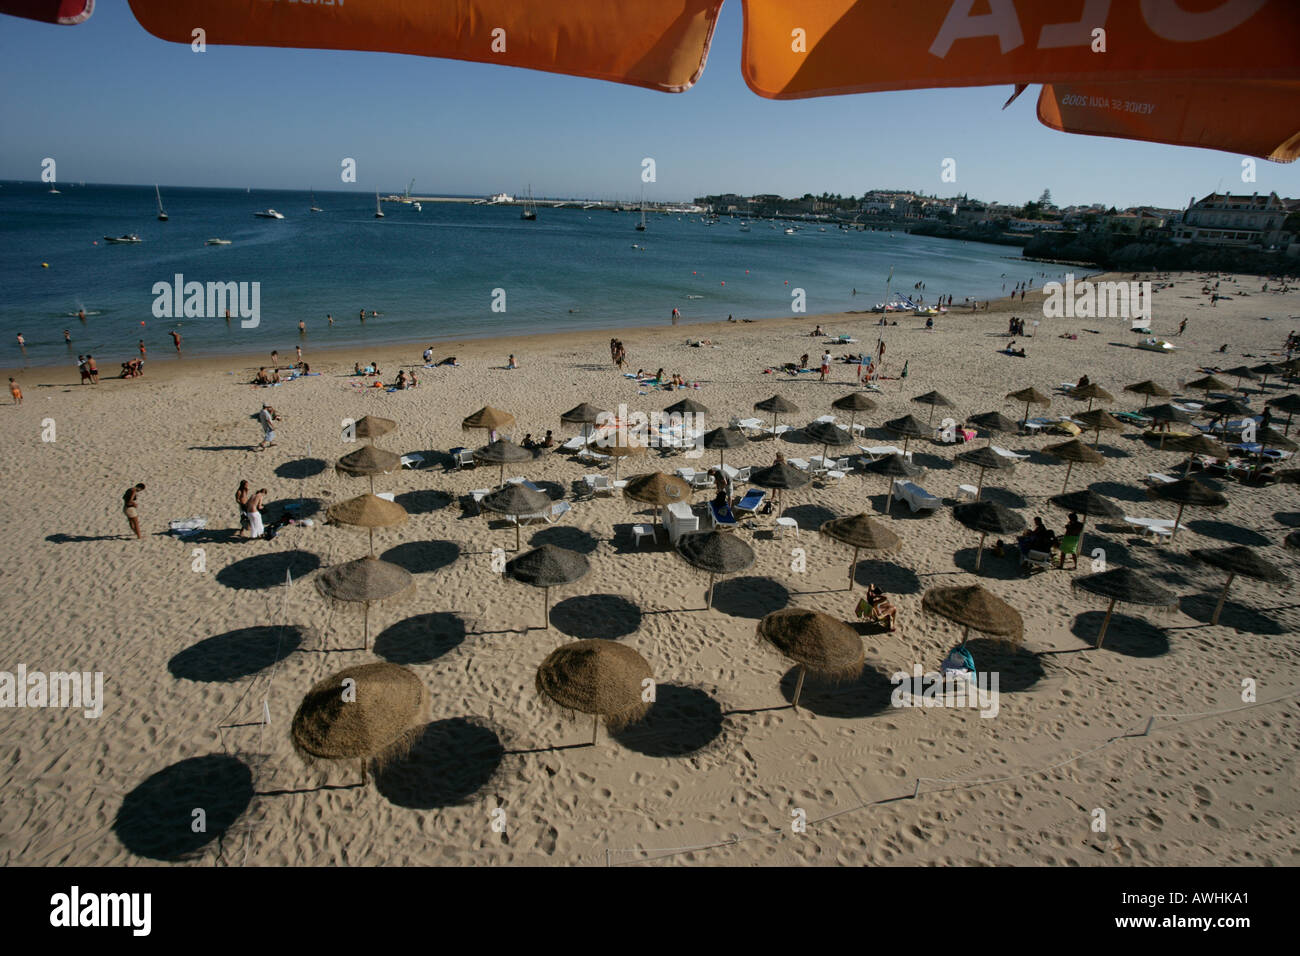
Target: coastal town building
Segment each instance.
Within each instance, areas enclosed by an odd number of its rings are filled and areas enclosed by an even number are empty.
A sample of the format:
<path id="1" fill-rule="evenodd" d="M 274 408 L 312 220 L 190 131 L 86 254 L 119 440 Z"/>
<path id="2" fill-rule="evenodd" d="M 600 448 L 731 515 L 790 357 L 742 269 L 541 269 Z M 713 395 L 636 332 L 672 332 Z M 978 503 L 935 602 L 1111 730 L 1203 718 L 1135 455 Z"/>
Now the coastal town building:
<path id="1" fill-rule="evenodd" d="M 1193 198 L 1179 220 L 1171 224 L 1171 239 L 1177 243 L 1200 243 L 1224 246 L 1254 246 L 1269 249 L 1286 248 L 1295 238 L 1293 231 L 1284 227 L 1294 201 L 1280 199 L 1274 191 L 1265 196 L 1259 194 L 1241 195 L 1212 193 L 1199 200 Z"/>

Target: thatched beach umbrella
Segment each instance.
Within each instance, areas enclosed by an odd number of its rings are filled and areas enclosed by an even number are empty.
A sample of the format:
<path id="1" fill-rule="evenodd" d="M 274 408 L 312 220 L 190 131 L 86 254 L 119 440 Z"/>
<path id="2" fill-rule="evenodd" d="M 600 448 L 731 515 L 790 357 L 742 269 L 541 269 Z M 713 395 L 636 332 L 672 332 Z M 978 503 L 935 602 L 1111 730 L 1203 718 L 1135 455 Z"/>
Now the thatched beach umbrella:
<path id="1" fill-rule="evenodd" d="M 1124 391 L 1143 395 L 1144 399 L 1142 408 L 1145 409 L 1151 397 L 1167 398 L 1171 397 L 1173 393 L 1152 380 L 1145 380 L 1124 387 Z"/>
<path id="2" fill-rule="evenodd" d="M 779 492 L 785 490 L 795 490 L 808 484 L 811 480 L 810 475 L 781 460 L 770 466 L 753 471 L 749 479 L 749 483 L 758 487 Z"/>
<path id="3" fill-rule="evenodd" d="M 1221 391 L 1228 388 L 1227 383 L 1212 375 L 1207 376 L 1188 382 L 1185 387 L 1189 389 L 1204 391 L 1207 400 L 1211 391 Z"/>
<path id="4" fill-rule="evenodd" d="M 1142 573 L 1126 567 L 1118 567 L 1105 571 L 1074 579 L 1073 587 L 1107 598 L 1109 603 L 1097 640 L 1096 648 L 1100 649 L 1116 603 L 1125 603 L 1156 607 L 1172 607 L 1178 602 L 1175 595 Z"/>
<path id="5" fill-rule="evenodd" d="M 389 662 L 374 662 L 345 669 L 313 685 L 303 699 L 291 722 L 291 737 L 295 750 L 307 760 L 359 760 L 363 786 L 367 781 L 367 765 L 373 760 L 382 762 L 403 751 L 412 741 L 410 733 L 419 720 L 428 700 L 425 687 L 419 676 L 409 669 Z"/>
<path id="6" fill-rule="evenodd" d="M 535 456 L 533 452 L 514 443 L 508 439 L 500 438 L 485 446 L 475 449 L 472 453 L 474 460 L 479 463 L 499 465 L 499 485 L 504 483 L 504 470 L 505 464 L 516 464 L 533 460 Z"/>
<path id="7" fill-rule="evenodd" d="M 1050 503 L 1064 511 L 1076 513 L 1082 516 L 1081 524 L 1085 527 L 1089 517 L 1105 519 L 1118 519 L 1124 516 L 1123 509 L 1110 500 L 1088 489 L 1082 489 L 1075 492 L 1060 494 L 1049 498 Z M 1084 530 L 1080 529 L 1076 555 L 1083 553 Z"/>
<path id="8" fill-rule="evenodd" d="M 740 429 L 728 426 L 714 429 L 705 434 L 702 441 L 704 449 L 719 450 L 719 468 L 724 464 L 725 449 L 742 447 L 750 442 Z"/>
<path id="9" fill-rule="evenodd" d="M 656 471 L 656 472 L 635 476 L 627 480 L 624 490 L 624 496 L 632 500 L 650 504 L 654 506 L 655 523 L 658 523 L 660 507 L 679 501 L 686 501 L 690 499 L 692 492 L 691 486 L 681 478 Z"/>
<path id="10" fill-rule="evenodd" d="M 991 444 L 993 433 L 1014 434 L 1019 430 L 1019 424 L 1015 422 L 998 412 L 982 413 L 968 418 L 967 422 L 977 428 L 990 432 L 988 444 Z"/>
<path id="11" fill-rule="evenodd" d="M 1005 398 L 1025 403 L 1024 421 L 1028 421 L 1028 413 L 1030 405 L 1037 405 L 1045 407 L 1050 406 L 1051 400 L 1049 396 L 1032 387 L 1028 387 L 1007 394 Z"/>
<path id="12" fill-rule="evenodd" d="M 551 499 L 546 493 L 517 483 L 508 483 L 484 497 L 479 504 L 482 509 L 494 513 L 515 516 L 543 514 L 549 513 L 551 509 Z M 516 551 L 521 547 L 521 522 L 516 519 Z"/>
<path id="13" fill-rule="evenodd" d="M 1189 475 L 1193 457 L 1197 455 L 1205 455 L 1222 460 L 1227 460 L 1231 454 L 1225 445 L 1203 434 L 1198 434 L 1190 436 L 1174 436 L 1170 438 L 1169 449 L 1189 455 L 1185 468 L 1184 477 Z"/>
<path id="14" fill-rule="evenodd" d="M 822 458 L 825 459 L 825 454 L 829 447 L 844 447 L 854 444 L 855 442 L 850 432 L 830 422 L 813 422 L 803 428 L 804 435 L 823 444 Z"/>
<path id="15" fill-rule="evenodd" d="M 1225 370 L 1218 374 L 1237 378 L 1237 391 L 1244 391 L 1242 383 L 1245 380 L 1256 381 L 1260 378 L 1249 368 L 1244 365 Z"/>
<path id="16" fill-rule="evenodd" d="M 701 403 L 693 399 L 688 397 L 670 405 L 664 409 L 665 414 L 687 416 L 685 415 L 698 416 L 709 414 L 709 409 Z"/>
<path id="17" fill-rule="evenodd" d="M 1234 546 L 1220 549 L 1195 549 L 1190 553 L 1197 559 L 1229 573 L 1222 592 L 1211 618 L 1210 624 L 1217 624 L 1230 586 L 1235 576 L 1241 575 L 1273 584 L 1281 584 L 1289 580 L 1289 576 L 1272 563 L 1259 555 L 1258 549 L 1242 546 Z"/>
<path id="18" fill-rule="evenodd" d="M 510 413 L 489 406 L 485 406 L 463 420 L 462 425 L 462 430 L 483 429 L 488 430 L 490 439 L 495 437 L 495 432 L 514 423 L 516 418 Z"/>
<path id="19" fill-rule="evenodd" d="M 1145 414 L 1158 424 L 1188 424 L 1192 422 L 1194 417 L 1191 413 L 1175 407 L 1170 404 L 1155 405 L 1145 410 Z M 1167 431 L 1160 431 L 1159 450 L 1163 450 L 1167 438 L 1171 437 Z"/>
<path id="20" fill-rule="evenodd" d="M 553 545 L 547 544 L 515 557 L 506 563 L 504 571 L 505 575 L 519 582 L 544 589 L 544 628 L 549 629 L 549 588 L 577 582 L 591 569 L 587 558 L 579 553 Z"/>
<path id="21" fill-rule="evenodd" d="M 414 577 L 409 571 L 395 564 L 369 556 L 327 568 L 315 579 L 318 592 L 329 598 L 350 603 L 364 603 L 364 616 L 363 647 L 368 649 L 368 614 L 371 603 L 400 595 L 414 586 Z"/>
<path id="22" fill-rule="evenodd" d="M 1300 411 L 1300 395 L 1292 393 L 1268 400 L 1265 404 L 1287 414 L 1287 420 L 1283 430 L 1284 435 L 1288 434 L 1293 415 Z"/>
<path id="23" fill-rule="evenodd" d="M 982 558 L 982 552 L 987 534 L 1012 535 L 1024 530 L 1027 526 L 1025 520 L 1018 514 L 993 501 L 983 500 L 956 505 L 952 512 L 954 519 L 966 527 L 980 533 L 980 538 L 974 570 L 978 572 Z"/>
<path id="24" fill-rule="evenodd" d="M 906 454 L 908 442 L 913 438 L 920 438 L 927 434 L 929 427 L 922 424 L 910 414 L 884 423 L 885 428 L 896 435 L 904 438 L 904 454 Z"/>
<path id="25" fill-rule="evenodd" d="M 1269 362 L 1251 367 L 1251 371 L 1261 376 L 1261 388 L 1267 384 L 1267 379 L 1271 376 L 1283 375 L 1287 369 L 1282 365 Z"/>
<path id="26" fill-rule="evenodd" d="M 1157 499 L 1177 503 L 1178 509 L 1171 535 L 1171 542 L 1178 531 L 1184 509 L 1188 506 L 1215 509 L 1225 507 L 1228 503 L 1226 496 L 1210 488 L 1194 478 L 1185 478 L 1175 482 L 1154 486 L 1147 489 L 1148 496 Z"/>
<path id="27" fill-rule="evenodd" d="M 1094 448 L 1099 444 L 1100 430 L 1104 429 L 1114 431 L 1121 431 L 1125 427 L 1123 422 L 1117 419 L 1104 409 L 1093 409 L 1073 416 L 1074 420 L 1088 428 L 1093 428 L 1095 432 Z"/>
<path id="28" fill-rule="evenodd" d="M 565 412 L 560 417 L 561 423 L 581 425 L 583 437 L 588 437 L 591 432 L 591 428 L 606 412 L 584 402 Z"/>
<path id="29" fill-rule="evenodd" d="M 1004 470 L 1012 470 L 1015 466 L 1015 460 L 998 454 L 986 446 L 957 454 L 954 460 L 977 467 L 980 471 L 975 498 L 979 500 L 985 473 L 987 469 Z"/>
<path id="30" fill-rule="evenodd" d="M 719 575 L 736 573 L 752 566 L 756 558 L 753 548 L 737 535 L 716 530 L 685 534 L 678 539 L 677 550 L 680 556 L 694 567 L 707 572 L 710 576 L 706 605 L 706 609 L 711 608 L 715 578 Z"/>
<path id="31" fill-rule="evenodd" d="M 963 626 L 963 646 L 971 629 L 984 633 L 1008 643 L 1017 644 L 1023 640 L 1024 624 L 1021 614 L 1004 601 L 979 585 L 932 588 L 923 593 L 922 609 Z"/>
<path id="32" fill-rule="evenodd" d="M 920 404 L 929 405 L 931 409 L 929 417 L 927 421 L 927 426 L 932 425 L 935 409 L 940 407 L 949 408 L 955 407 L 955 404 L 948 398 L 938 391 L 931 391 L 915 397 L 910 401 Z"/>
<path id="33" fill-rule="evenodd" d="M 1093 401 L 1098 401 L 1106 403 L 1111 403 L 1115 400 L 1113 395 L 1096 383 L 1090 383 L 1082 387 L 1073 389 L 1068 393 L 1069 397 L 1081 401 L 1086 399 L 1088 403 L 1088 409 L 1091 410 Z"/>
<path id="34" fill-rule="evenodd" d="M 848 431 L 852 433 L 856 418 L 856 413 L 872 411 L 878 406 L 862 392 L 852 392 L 832 402 L 831 407 L 839 411 L 850 411 L 850 423 Z"/>
<path id="35" fill-rule="evenodd" d="M 1066 492 L 1071 471 L 1074 463 L 1099 464 L 1104 463 L 1104 455 L 1075 438 L 1068 441 L 1042 448 L 1043 453 L 1061 460 L 1067 461 L 1067 470 L 1063 484 L 1062 493 Z"/>
<path id="36" fill-rule="evenodd" d="M 340 458 L 337 462 L 335 468 L 338 473 L 354 477 L 365 476 L 370 478 L 371 494 L 374 488 L 373 477 L 377 474 L 383 474 L 399 470 L 401 466 L 400 456 L 369 444 Z"/>
<path id="37" fill-rule="evenodd" d="M 1242 417 L 1254 414 L 1249 406 L 1234 398 L 1230 398 L 1205 404 L 1201 410 L 1202 414 L 1215 418 Z"/>
<path id="38" fill-rule="evenodd" d="M 892 513 L 892 493 L 895 482 L 899 478 L 907 478 L 918 477 L 926 471 L 923 467 L 913 463 L 900 454 L 894 453 L 888 456 L 876 460 L 866 465 L 864 470 L 872 473 L 889 476 L 890 480 L 887 490 L 886 505 L 886 514 Z"/>
<path id="39" fill-rule="evenodd" d="M 396 421 L 375 416 L 365 416 L 355 422 L 354 427 L 354 433 L 356 437 L 370 439 L 372 444 L 374 438 L 380 437 L 393 431 L 398 427 Z"/>
<path id="40" fill-rule="evenodd" d="M 646 454 L 647 446 L 639 444 L 613 444 L 601 447 L 601 452 L 613 458 L 615 462 L 614 480 L 617 481 L 622 458 L 638 457 Z"/>
<path id="41" fill-rule="evenodd" d="M 783 414 L 790 415 L 798 412 L 800 407 L 778 394 L 754 404 L 754 410 L 769 412 L 773 414 L 773 423 L 772 427 L 774 432 L 778 422 L 778 415 Z"/>
<path id="42" fill-rule="evenodd" d="M 402 506 L 371 494 L 365 494 L 328 507 L 326 514 L 330 522 L 337 524 L 343 524 L 369 529 L 370 554 L 374 556 L 373 531 L 375 527 L 395 527 L 405 522 L 408 516 L 406 511 Z"/>
<path id="43" fill-rule="evenodd" d="M 799 665 L 799 672 L 791 708 L 796 710 L 807 671 L 829 679 L 850 679 L 859 675 L 866 660 L 861 638 L 849 624 L 818 611 L 794 607 L 788 607 L 768 614 L 757 625 L 757 636 L 777 649 L 781 654 Z"/>
<path id="44" fill-rule="evenodd" d="M 886 526 L 864 513 L 856 515 L 831 519 L 822 524 L 820 531 L 829 537 L 853 548 L 853 557 L 849 569 L 849 591 L 854 587 L 858 558 L 860 550 L 895 550 L 901 545 L 901 538 Z"/>
<path id="45" fill-rule="evenodd" d="M 564 645 L 552 652 L 539 667 L 535 679 L 536 689 L 543 697 L 567 709 L 593 715 L 592 746 L 596 743 L 600 717 L 604 717 L 608 728 L 613 731 L 641 719 L 650 708 L 650 701 L 646 699 L 646 688 L 653 686 L 650 664 L 630 646 L 606 639 L 582 639 Z"/>

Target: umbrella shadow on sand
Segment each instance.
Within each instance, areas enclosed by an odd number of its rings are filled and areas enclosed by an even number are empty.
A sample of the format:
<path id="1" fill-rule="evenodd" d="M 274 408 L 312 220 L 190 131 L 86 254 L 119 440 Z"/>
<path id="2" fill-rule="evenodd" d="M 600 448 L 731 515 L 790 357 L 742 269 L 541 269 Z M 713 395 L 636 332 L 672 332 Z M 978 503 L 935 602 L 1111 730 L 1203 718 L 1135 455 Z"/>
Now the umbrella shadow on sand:
<path id="1" fill-rule="evenodd" d="M 1143 618 L 1122 613 L 1117 609 L 1113 614 L 1107 629 L 1102 650 L 1139 658 L 1157 657 L 1169 653 L 1170 643 L 1166 631 Z M 1094 648 L 1106 614 L 1105 610 L 1090 610 L 1077 614 L 1071 628 L 1071 633 Z"/>
<path id="2" fill-rule="evenodd" d="M 990 540 L 986 540 L 979 570 L 975 571 L 975 563 L 978 552 L 978 546 L 962 548 L 954 552 L 953 561 L 954 566 L 963 571 L 985 578 L 997 580 L 1016 580 L 1022 577 L 1020 570 L 1019 551 L 1012 536 L 1010 541 L 1004 540 L 1004 557 L 999 558 L 992 550 L 996 536 L 990 535 Z"/>
<path id="3" fill-rule="evenodd" d="M 568 598 L 555 604 L 550 610 L 550 625 L 562 633 L 578 639 L 602 638 L 614 640 L 635 633 L 642 625 L 642 613 L 640 608 L 620 595 L 610 594 L 592 594 Z"/>
<path id="4" fill-rule="evenodd" d="M 294 479 L 301 480 L 313 477 L 321 474 L 331 467 L 330 463 L 322 459 L 312 457 L 285 462 L 275 468 L 274 473 L 276 477 L 283 479 Z"/>
<path id="5" fill-rule="evenodd" d="M 112 824 L 113 832 L 130 852 L 140 857 L 169 862 L 179 862 L 192 858 L 214 840 L 220 840 L 246 811 L 254 796 L 252 772 L 249 766 L 232 755 L 210 754 L 183 760 L 155 773 L 126 794 Z M 206 828 L 204 832 L 194 832 L 194 808 L 204 809 Z"/>
<path id="6" fill-rule="evenodd" d="M 720 580 L 715 585 L 712 605 L 713 609 L 729 616 L 753 619 L 761 619 L 771 612 L 786 607 L 790 600 L 790 592 L 784 585 L 772 578 L 757 576 L 744 576 Z M 701 591 L 701 605 L 705 598 Z"/>
<path id="7" fill-rule="evenodd" d="M 285 583 L 287 572 L 295 582 L 321 566 L 319 555 L 297 549 L 258 555 L 237 561 L 217 572 L 216 581 L 230 588 L 240 590 L 266 589 L 280 586 Z"/>
<path id="8" fill-rule="evenodd" d="M 175 678 L 200 682 L 229 682 L 255 674 L 286 658 L 306 643 L 319 643 L 319 632 L 297 625 L 267 625 L 241 628 L 207 638 L 177 653 L 168 661 L 168 670 Z"/>
<path id="9" fill-rule="evenodd" d="M 1300 527 L 1300 512 L 1284 512 L 1280 511 L 1273 513 L 1273 518 L 1280 524 L 1285 527 L 1292 527 L 1290 528 Z"/>
<path id="10" fill-rule="evenodd" d="M 1028 501 L 1021 495 L 1008 489 L 996 486 L 985 485 L 981 492 L 981 500 L 988 500 L 1009 509 L 1022 509 L 1028 507 Z"/>
<path id="11" fill-rule="evenodd" d="M 706 690 L 699 687 L 670 684 L 657 684 L 655 688 L 655 702 L 642 720 L 609 735 L 624 747 L 647 757 L 674 758 L 693 755 L 714 744 L 724 734 L 724 714 L 720 703 Z"/>
<path id="12" fill-rule="evenodd" d="M 478 718 L 457 717 L 432 722 L 414 731 L 414 742 L 405 754 L 384 764 L 374 776 L 376 790 L 394 805 L 410 809 L 429 810 L 462 805 L 489 784 L 498 773 L 505 749 L 496 730 Z"/>
<path id="13" fill-rule="evenodd" d="M 447 507 L 455 500 L 453 495 L 444 491 L 433 489 L 421 489 L 395 495 L 394 502 L 402 506 L 409 514 L 426 514 L 438 511 Z"/>
<path id="14" fill-rule="evenodd" d="M 376 636 L 373 648 L 376 655 L 392 663 L 405 665 L 430 663 L 453 650 L 464 642 L 467 630 L 462 618 L 452 612 L 431 612 L 406 618 L 387 628 Z"/>
<path id="15" fill-rule="evenodd" d="M 913 569 L 885 560 L 865 558 L 860 560 L 856 568 L 855 583 L 864 587 L 873 583 L 889 594 L 899 595 L 920 593 L 922 589 L 921 581 Z"/>
<path id="16" fill-rule="evenodd" d="M 799 700 L 799 707 L 819 716 L 841 718 L 861 718 L 885 713 L 892 709 L 891 701 L 894 687 L 888 675 L 868 664 L 857 677 L 842 681 L 825 680 L 807 672 Z M 800 668 L 796 666 L 789 669 L 780 679 L 779 689 L 786 702 L 793 701 Z"/>
<path id="17" fill-rule="evenodd" d="M 1225 602 L 1219 618 L 1219 625 L 1238 631 L 1262 635 L 1280 635 L 1288 633 L 1292 630 L 1258 610 L 1232 600 L 1231 596 Z M 1179 608 L 1183 613 L 1204 625 L 1209 624 L 1219 599 L 1219 591 L 1209 593 L 1200 593 L 1183 596 L 1179 602 Z"/>
<path id="18" fill-rule="evenodd" d="M 434 572 L 450 565 L 458 559 L 461 553 L 459 545 L 453 542 L 444 540 L 429 540 L 404 543 L 393 547 L 383 553 L 380 557 L 384 560 L 397 565 L 414 574 Z"/>
<path id="19" fill-rule="evenodd" d="M 287 513 L 292 512 L 293 516 L 299 518 L 311 517 L 323 512 L 326 503 L 320 498 L 286 498 L 268 502 L 263 509 L 264 521 L 269 524 L 282 519 Z"/>
<path id="20" fill-rule="evenodd" d="M 965 643 L 975 661 L 978 673 L 993 672 L 998 674 L 998 693 L 1011 693 L 1028 690 L 1045 676 L 1045 668 L 1039 655 L 1020 646 L 986 638 L 974 638 Z M 1111 638 L 1108 632 L 1107 644 Z"/>
<path id="21" fill-rule="evenodd" d="M 1222 521 L 1203 519 L 1198 519 L 1182 522 L 1187 529 L 1204 536 L 1231 544 L 1253 546 L 1266 546 L 1273 544 L 1271 540 L 1258 532 L 1240 525 Z"/>
<path id="22" fill-rule="evenodd" d="M 811 504 L 800 504 L 783 510 L 784 516 L 795 519 L 801 530 L 812 530 L 818 528 L 827 521 L 834 519 L 837 515 L 834 511 L 823 506 Z"/>
<path id="23" fill-rule="evenodd" d="M 600 544 L 599 539 L 589 532 L 572 526 L 555 526 L 542 529 L 531 536 L 528 543 L 533 547 L 540 547 L 548 544 L 583 554 L 592 554 Z"/>
<path id="24" fill-rule="evenodd" d="M 1145 494 L 1142 489 L 1135 486 L 1112 481 L 1100 481 L 1087 485 L 1088 489 L 1104 497 L 1118 501 L 1139 502 L 1149 505 L 1150 501 Z"/>

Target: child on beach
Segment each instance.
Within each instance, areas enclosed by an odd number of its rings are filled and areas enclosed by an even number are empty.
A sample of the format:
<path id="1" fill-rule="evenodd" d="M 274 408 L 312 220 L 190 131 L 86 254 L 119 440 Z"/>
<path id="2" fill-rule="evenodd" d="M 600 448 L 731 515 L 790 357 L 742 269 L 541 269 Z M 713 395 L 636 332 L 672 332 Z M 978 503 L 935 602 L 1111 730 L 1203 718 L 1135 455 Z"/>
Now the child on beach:
<path id="1" fill-rule="evenodd" d="M 22 405 L 23 399 L 21 389 L 13 377 L 9 377 L 9 387 L 15 403 L 17 405 Z"/>

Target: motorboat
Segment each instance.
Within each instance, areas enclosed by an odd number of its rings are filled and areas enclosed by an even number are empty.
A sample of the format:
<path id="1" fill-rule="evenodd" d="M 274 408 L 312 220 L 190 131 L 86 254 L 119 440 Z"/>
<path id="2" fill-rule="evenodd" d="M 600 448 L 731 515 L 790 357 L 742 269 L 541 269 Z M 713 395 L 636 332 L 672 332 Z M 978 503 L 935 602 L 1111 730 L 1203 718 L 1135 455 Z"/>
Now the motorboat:
<path id="1" fill-rule="evenodd" d="M 210 238 L 205 241 L 205 245 L 212 246 L 222 246 L 231 244 L 231 240 L 218 238 Z"/>
<path id="2" fill-rule="evenodd" d="M 111 244 L 135 244 L 143 241 L 137 234 L 126 234 L 118 237 L 106 236 L 103 237 L 104 241 Z"/>
<path id="3" fill-rule="evenodd" d="M 255 212 L 255 217 L 269 219 L 284 220 L 284 215 L 269 207 L 267 210 Z"/>

